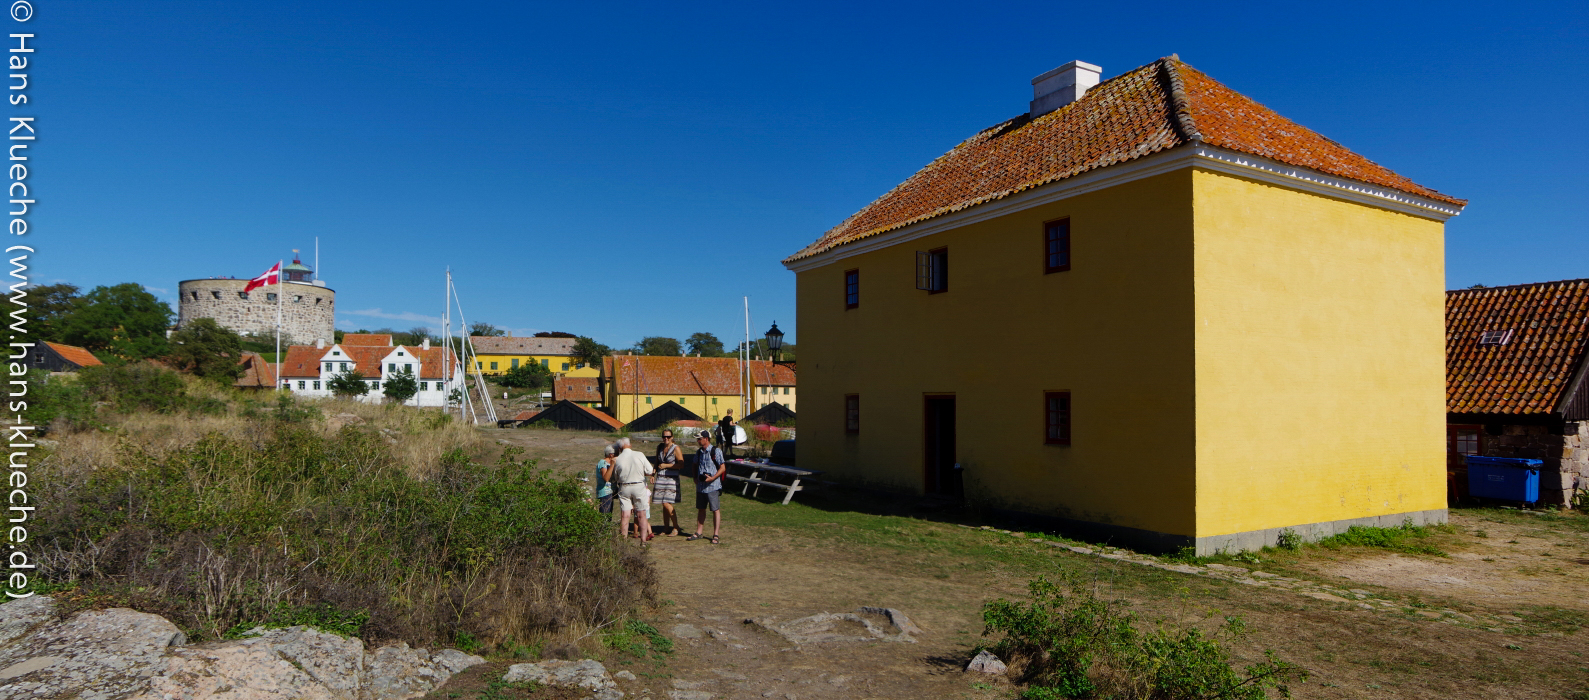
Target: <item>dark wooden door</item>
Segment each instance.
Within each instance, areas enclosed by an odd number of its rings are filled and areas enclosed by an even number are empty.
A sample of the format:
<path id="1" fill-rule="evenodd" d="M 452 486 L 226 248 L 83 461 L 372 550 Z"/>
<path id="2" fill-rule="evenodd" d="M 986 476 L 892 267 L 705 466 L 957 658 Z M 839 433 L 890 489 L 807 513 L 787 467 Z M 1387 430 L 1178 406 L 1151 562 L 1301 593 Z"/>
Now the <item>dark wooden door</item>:
<path id="1" fill-rule="evenodd" d="M 925 401 L 926 439 L 925 484 L 928 493 L 958 498 L 963 495 L 963 485 L 960 470 L 956 468 L 955 396 L 928 396 Z"/>
<path id="2" fill-rule="evenodd" d="M 1463 458 L 1467 455 L 1484 455 L 1485 437 L 1483 427 L 1478 425 L 1448 424 L 1448 437 L 1447 441 L 1448 455 L 1448 500 L 1457 504 L 1468 497 L 1467 468 Z"/>

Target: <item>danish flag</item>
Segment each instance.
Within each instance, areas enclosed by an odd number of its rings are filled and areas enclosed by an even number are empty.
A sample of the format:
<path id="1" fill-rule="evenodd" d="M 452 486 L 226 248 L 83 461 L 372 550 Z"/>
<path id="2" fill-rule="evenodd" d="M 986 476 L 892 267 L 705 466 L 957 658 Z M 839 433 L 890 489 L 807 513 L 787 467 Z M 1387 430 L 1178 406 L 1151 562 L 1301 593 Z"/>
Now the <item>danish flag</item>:
<path id="1" fill-rule="evenodd" d="M 281 265 L 279 261 L 277 264 L 265 272 L 251 280 L 245 288 L 243 292 L 248 292 L 260 287 L 268 285 L 279 284 Z"/>

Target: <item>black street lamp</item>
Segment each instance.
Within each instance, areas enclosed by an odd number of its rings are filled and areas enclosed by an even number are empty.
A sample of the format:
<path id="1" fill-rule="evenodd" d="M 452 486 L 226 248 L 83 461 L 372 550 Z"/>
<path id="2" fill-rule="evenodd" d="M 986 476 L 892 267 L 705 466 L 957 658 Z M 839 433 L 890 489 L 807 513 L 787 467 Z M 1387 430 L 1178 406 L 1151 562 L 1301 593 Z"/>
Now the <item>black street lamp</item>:
<path id="1" fill-rule="evenodd" d="M 765 334 L 765 338 L 770 355 L 775 358 L 773 361 L 775 365 L 786 364 L 795 364 L 792 362 L 784 363 L 781 359 L 781 350 L 783 338 L 785 334 L 779 330 L 775 321 L 772 326 Z"/>

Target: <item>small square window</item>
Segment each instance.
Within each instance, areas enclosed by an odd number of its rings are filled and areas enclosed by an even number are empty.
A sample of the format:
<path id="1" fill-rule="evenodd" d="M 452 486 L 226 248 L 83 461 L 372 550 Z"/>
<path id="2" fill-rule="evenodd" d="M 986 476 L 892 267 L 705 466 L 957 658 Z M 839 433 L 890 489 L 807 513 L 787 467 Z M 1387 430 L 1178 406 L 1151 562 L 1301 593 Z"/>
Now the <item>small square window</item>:
<path id="1" fill-rule="evenodd" d="M 301 390 L 305 389 L 305 386 L 306 382 L 304 381 L 298 381 L 298 389 Z"/>
<path id="2" fill-rule="evenodd" d="M 717 397 L 713 397 L 712 400 L 712 404 L 715 405 L 719 402 L 718 401 Z"/>
<path id="3" fill-rule="evenodd" d="M 648 405 L 652 404 L 652 397 L 647 395 L 646 400 L 646 404 Z"/>
<path id="4" fill-rule="evenodd" d="M 199 293 L 196 291 L 192 291 L 191 294 L 193 300 L 195 301 L 199 300 Z"/>
<path id="5" fill-rule="evenodd" d="M 379 381 L 375 381 L 371 383 L 371 388 L 374 389 L 379 389 L 380 387 L 380 383 Z"/>
<path id="6" fill-rule="evenodd" d="M 1070 270 L 1070 222 L 1067 218 L 1044 223 L 1044 258 L 1045 274 Z"/>
<path id="7" fill-rule="evenodd" d="M 314 381 L 313 383 L 312 381 L 313 389 L 317 390 L 321 389 L 320 382 L 321 381 Z"/>
<path id="8" fill-rule="evenodd" d="M 302 295 L 295 295 L 294 300 L 295 303 L 302 303 L 303 299 Z"/>
<path id="9" fill-rule="evenodd" d="M 565 362 L 561 364 L 562 371 L 566 372 L 570 370 L 570 363 Z"/>
<path id="10" fill-rule="evenodd" d="M 238 297 L 243 300 L 248 300 L 250 296 L 248 292 L 238 292 Z"/>
<path id="11" fill-rule="evenodd" d="M 790 388 L 788 387 L 784 387 L 783 390 L 783 395 L 789 395 L 790 393 Z"/>
<path id="12" fill-rule="evenodd" d="M 275 293 L 267 293 L 266 298 L 268 302 L 274 302 L 278 300 L 278 295 Z"/>
<path id="13" fill-rule="evenodd" d="M 517 357 L 510 360 L 510 368 L 517 369 L 520 365 L 520 361 Z M 493 364 L 493 369 L 495 366 Z"/>
<path id="14" fill-rule="evenodd" d="M 490 362 L 490 369 L 493 370 L 497 370 L 498 368 L 498 362 L 494 361 Z"/>
<path id="15" fill-rule="evenodd" d="M 1045 392 L 1046 433 L 1045 438 L 1046 444 L 1071 445 L 1071 411 L 1070 392 Z"/>
<path id="16" fill-rule="evenodd" d="M 849 270 L 844 273 L 845 299 L 845 309 L 857 308 L 859 304 L 859 271 L 858 270 Z"/>
<path id="17" fill-rule="evenodd" d="M 1507 344 L 1512 336 L 1512 330 L 1498 330 L 1484 331 L 1481 335 L 1478 345 L 1485 346 L 1491 345 L 1502 346 Z"/>
<path id="18" fill-rule="evenodd" d="M 346 361 L 341 363 L 339 363 L 339 369 L 344 372 L 348 369 Z"/>
<path id="19" fill-rule="evenodd" d="M 478 360 L 476 364 L 477 366 L 477 370 L 482 369 L 483 367 L 483 363 L 479 361 Z"/>
<path id="20" fill-rule="evenodd" d="M 541 364 L 543 368 L 549 368 L 549 359 L 542 359 Z"/>
<path id="21" fill-rule="evenodd" d="M 212 295 L 214 299 L 219 300 L 222 298 L 220 291 L 211 291 Z"/>
<path id="22" fill-rule="evenodd" d="M 419 390 L 424 391 L 428 390 L 428 382 L 419 382 Z"/>
<path id="23" fill-rule="evenodd" d="M 860 398 L 858 394 L 845 395 L 845 429 L 847 433 L 858 433 L 860 429 Z"/>

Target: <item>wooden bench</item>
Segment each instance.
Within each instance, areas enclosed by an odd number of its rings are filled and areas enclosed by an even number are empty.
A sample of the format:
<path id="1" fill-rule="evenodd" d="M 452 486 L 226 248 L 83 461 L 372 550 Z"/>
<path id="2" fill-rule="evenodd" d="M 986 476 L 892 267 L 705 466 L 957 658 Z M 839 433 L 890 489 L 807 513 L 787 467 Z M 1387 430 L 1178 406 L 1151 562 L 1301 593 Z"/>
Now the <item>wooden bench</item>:
<path id="1" fill-rule="evenodd" d="M 807 489 L 810 485 L 801 485 L 802 479 L 820 474 L 819 471 L 762 463 L 731 460 L 725 465 L 730 469 L 736 468 L 750 470 L 750 475 L 728 473 L 724 477 L 743 484 L 741 494 L 753 497 L 759 496 L 760 489 L 764 487 L 783 490 L 785 494 L 781 504 L 788 504 L 796 492 Z M 765 477 L 787 477 L 791 479 L 788 484 Z M 755 491 L 750 491 L 753 486 Z"/>

